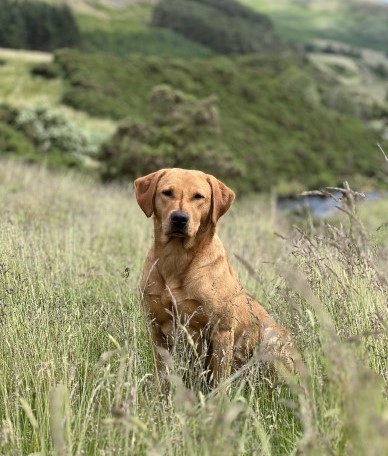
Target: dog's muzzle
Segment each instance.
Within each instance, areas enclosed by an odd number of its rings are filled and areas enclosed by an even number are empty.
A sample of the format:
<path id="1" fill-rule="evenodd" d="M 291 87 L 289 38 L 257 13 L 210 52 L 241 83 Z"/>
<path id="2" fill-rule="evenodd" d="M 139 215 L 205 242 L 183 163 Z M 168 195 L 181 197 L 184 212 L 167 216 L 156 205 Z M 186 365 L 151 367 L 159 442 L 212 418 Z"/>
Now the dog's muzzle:
<path id="1" fill-rule="evenodd" d="M 183 236 L 187 234 L 188 224 L 190 216 L 186 212 L 182 211 L 173 211 L 170 217 L 170 235 L 174 235 Z"/>

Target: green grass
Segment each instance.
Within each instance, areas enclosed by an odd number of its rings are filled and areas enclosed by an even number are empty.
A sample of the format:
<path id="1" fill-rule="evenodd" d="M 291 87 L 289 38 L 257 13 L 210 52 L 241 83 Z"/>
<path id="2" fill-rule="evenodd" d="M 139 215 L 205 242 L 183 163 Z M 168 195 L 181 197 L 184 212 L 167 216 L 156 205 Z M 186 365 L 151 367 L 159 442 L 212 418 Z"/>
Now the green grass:
<path id="1" fill-rule="evenodd" d="M 336 229 L 311 226 L 302 234 L 277 212 L 271 198 L 261 197 L 238 201 L 220 224 L 220 234 L 244 284 L 280 322 L 289 327 L 306 363 L 306 370 L 287 382 L 259 373 L 256 367 L 251 368 L 228 388 L 221 388 L 206 397 L 185 388 L 178 379 L 186 364 L 175 354 L 175 386 L 168 397 L 162 399 L 155 376 L 147 327 L 138 297 L 138 278 L 152 235 L 151 223 L 138 208 L 132 192 L 120 187 L 104 187 L 70 175 L 49 174 L 44 168 L 32 168 L 9 161 L 0 161 L 0 341 L 0 452 L 8 455 L 41 454 L 105 454 L 224 455 L 245 454 L 285 455 L 298 453 L 304 455 L 387 454 L 387 415 L 383 389 L 387 366 L 386 264 L 382 260 L 388 244 L 387 228 L 379 230 L 379 244 L 359 232 L 355 221 L 351 232 L 344 216 Z M 365 211 L 371 234 L 386 220 L 386 202 L 377 203 L 373 218 Z M 233 257 L 234 253 L 245 259 L 254 269 L 254 275 Z"/>
<path id="2" fill-rule="evenodd" d="M 194 57 L 207 57 L 213 52 L 205 46 L 201 45 L 167 29 L 150 27 L 152 12 L 152 3 L 144 3 L 136 3 L 125 9 L 113 9 L 105 7 L 98 9 L 99 15 L 91 14 L 91 12 L 77 14 L 77 20 L 81 33 L 81 49 L 88 52 L 101 51 L 123 56 L 133 53 L 139 54 L 187 58 Z"/>
<path id="3" fill-rule="evenodd" d="M 63 83 L 61 79 L 46 80 L 36 77 L 32 77 L 30 73 L 32 66 L 38 62 L 46 62 L 53 57 L 48 54 L 43 54 L 41 59 L 35 58 L 41 54 L 24 52 L 22 55 L 19 51 L 15 51 L 10 56 L 10 52 L 4 53 L 0 52 L 0 56 L 3 60 L 4 64 L 0 66 L 0 100 L 11 105 L 19 105 L 28 103 L 32 104 L 41 102 L 52 104 L 58 104 L 63 94 Z M 34 58 L 27 58 L 31 56 Z"/>

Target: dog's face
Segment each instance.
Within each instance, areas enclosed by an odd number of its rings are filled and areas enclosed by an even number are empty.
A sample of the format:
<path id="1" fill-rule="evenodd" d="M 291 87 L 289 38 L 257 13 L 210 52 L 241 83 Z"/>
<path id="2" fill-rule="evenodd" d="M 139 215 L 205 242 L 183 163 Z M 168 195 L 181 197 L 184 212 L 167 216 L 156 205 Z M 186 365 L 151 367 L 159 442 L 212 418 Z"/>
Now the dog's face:
<path id="1" fill-rule="evenodd" d="M 138 203 L 148 217 L 154 214 L 156 223 L 160 226 L 161 241 L 167 242 L 173 238 L 183 238 L 193 241 L 199 232 L 203 232 L 216 224 L 218 220 L 229 208 L 234 198 L 234 192 L 213 176 L 197 171 L 174 168 L 161 170 L 136 180 L 134 184 Z"/>
<path id="2" fill-rule="evenodd" d="M 155 217 L 161 221 L 162 227 L 162 233 L 167 237 L 194 237 L 201 226 L 206 226 L 209 222 L 209 218 L 212 194 L 210 185 L 206 178 L 205 174 L 199 172 L 173 169 L 161 176 L 157 186 L 154 198 L 154 211 Z"/>

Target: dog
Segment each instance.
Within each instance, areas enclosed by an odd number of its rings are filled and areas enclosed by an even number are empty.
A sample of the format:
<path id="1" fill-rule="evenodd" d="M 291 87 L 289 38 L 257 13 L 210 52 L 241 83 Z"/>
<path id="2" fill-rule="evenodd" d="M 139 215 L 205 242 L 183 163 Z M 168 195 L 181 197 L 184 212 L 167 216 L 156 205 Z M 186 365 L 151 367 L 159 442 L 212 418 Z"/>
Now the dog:
<path id="1" fill-rule="evenodd" d="M 153 216 L 154 230 L 154 242 L 146 259 L 140 283 L 146 313 L 150 321 L 151 333 L 158 370 L 163 373 L 165 365 L 161 356 L 163 349 L 170 351 L 174 344 L 174 333 L 177 321 L 184 324 L 199 352 L 206 350 L 207 367 L 211 375 L 211 382 L 216 385 L 247 362 L 258 345 L 268 360 L 280 360 L 288 369 L 292 370 L 292 341 L 288 331 L 274 322 L 266 310 L 251 296 L 244 289 L 229 262 L 223 245 L 216 232 L 217 222 L 229 209 L 235 197 L 234 192 L 218 179 L 201 171 L 170 168 L 157 171 L 135 180 L 134 185 L 137 202 L 147 217 Z"/>

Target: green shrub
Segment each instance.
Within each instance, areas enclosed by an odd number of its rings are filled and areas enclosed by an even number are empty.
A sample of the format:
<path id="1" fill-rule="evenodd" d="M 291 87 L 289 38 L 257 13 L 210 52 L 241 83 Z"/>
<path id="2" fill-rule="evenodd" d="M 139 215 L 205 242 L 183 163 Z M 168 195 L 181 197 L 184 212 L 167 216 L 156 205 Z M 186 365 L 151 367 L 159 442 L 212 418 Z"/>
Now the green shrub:
<path id="1" fill-rule="evenodd" d="M 83 154 L 94 152 L 82 132 L 68 122 L 62 115 L 43 106 L 32 108 L 15 109 L 6 105 L 0 105 L 0 155 L 8 155 L 32 162 L 43 162 L 53 169 L 84 168 Z"/>
<path id="2" fill-rule="evenodd" d="M 197 0 L 193 1 L 183 0 L 161 0 L 155 7 L 151 23 L 155 26 L 168 28 L 192 40 L 200 43 L 218 52 L 226 54 L 240 54 L 272 50 L 279 47 L 274 35 L 271 22 L 268 17 L 254 12 L 234 1 L 219 2 L 212 0 Z"/>
<path id="3" fill-rule="evenodd" d="M 1 122 L 12 125 L 14 123 L 18 113 L 17 109 L 6 104 L 1 103 L 0 106 L 0 122 Z"/>
<path id="4" fill-rule="evenodd" d="M 4 123 L 0 122 L 0 156 L 4 154 L 11 154 L 20 156 L 31 157 L 36 153 L 36 151 L 33 146 L 25 137 L 22 133 L 17 131 L 10 126 Z"/>
<path id="5" fill-rule="evenodd" d="M 148 102 L 151 115 L 148 124 L 127 121 L 120 126 L 111 140 L 102 146 L 100 160 L 104 162 L 103 175 L 104 179 L 136 177 L 149 173 L 163 167 L 199 168 L 227 180 L 241 175 L 241 170 L 235 159 L 220 138 L 220 129 L 216 97 L 198 99 L 166 86 L 159 86 L 154 88 L 149 97 Z"/>
<path id="6" fill-rule="evenodd" d="M 71 153 L 86 154 L 92 152 L 91 146 L 88 143 L 86 136 L 60 113 L 45 106 L 41 105 L 33 108 L 25 108 L 20 110 L 14 122 L 16 127 L 22 131 L 34 143 L 36 147 L 45 152 L 52 150 L 56 150 L 62 153 Z"/>
<path id="7" fill-rule="evenodd" d="M 54 169 L 83 168 L 83 164 L 79 157 L 74 154 L 65 154 L 61 151 L 57 149 L 52 149 L 48 152 L 44 153 L 43 151 L 36 148 L 23 133 L 4 123 L 0 122 L 0 157 L 10 156 L 32 163 L 39 163 L 43 162 L 49 167 Z"/>
<path id="8" fill-rule="evenodd" d="M 59 77 L 59 71 L 57 67 L 56 66 L 49 63 L 43 62 L 44 63 L 39 63 L 35 65 L 31 68 L 31 74 L 34 76 L 38 76 L 47 79 L 54 79 Z"/>
<path id="9" fill-rule="evenodd" d="M 60 150 L 54 149 L 50 150 L 50 152 L 45 153 L 35 147 L 23 133 L 4 123 L 0 122 L 0 157 L 13 156 L 11 157 L 32 163 L 39 163 L 43 162 L 51 168 L 55 169 L 82 168 L 82 162 L 75 154 L 63 154 Z"/>

